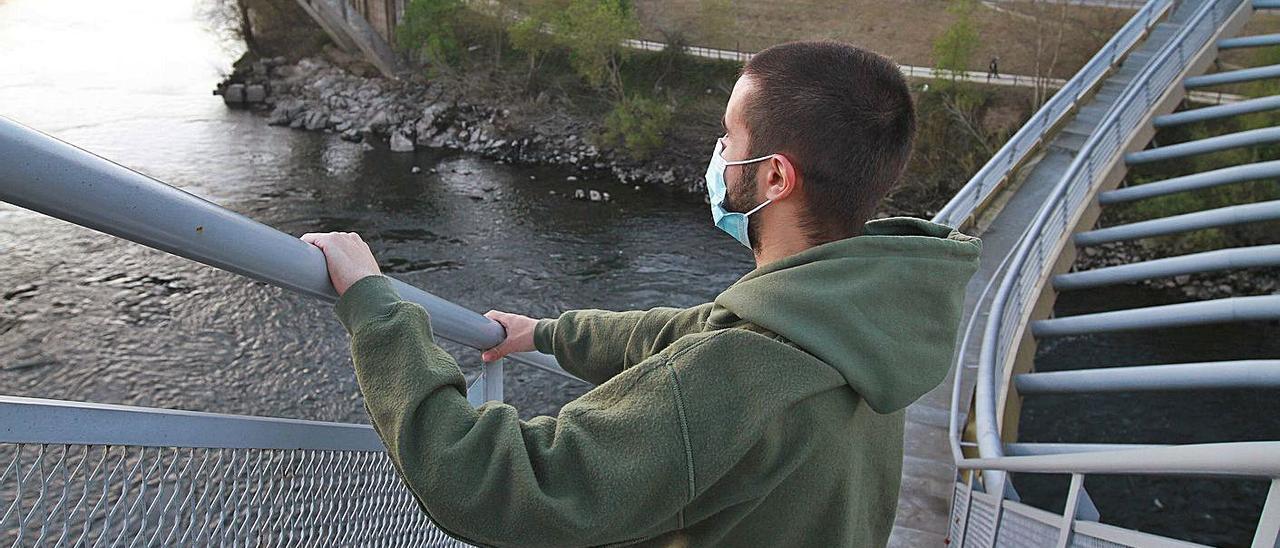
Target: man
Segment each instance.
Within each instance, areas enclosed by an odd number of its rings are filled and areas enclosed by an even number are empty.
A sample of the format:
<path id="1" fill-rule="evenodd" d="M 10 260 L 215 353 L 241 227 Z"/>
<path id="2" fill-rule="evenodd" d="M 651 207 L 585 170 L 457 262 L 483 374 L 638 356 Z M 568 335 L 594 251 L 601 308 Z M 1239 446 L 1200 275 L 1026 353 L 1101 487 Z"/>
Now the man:
<path id="1" fill-rule="evenodd" d="M 872 546 L 885 544 L 893 522 L 901 470 L 904 408 L 940 382 L 948 371 L 967 281 L 976 269 L 981 242 L 944 226 L 906 217 L 866 221 L 904 169 L 914 135 L 914 109 L 905 81 L 892 61 L 834 41 L 783 44 L 761 52 L 746 65 L 726 107 L 724 129 L 706 174 L 715 223 L 754 252 L 758 267 L 707 304 L 687 309 L 658 308 L 633 312 L 572 311 L 545 321 L 494 311 L 487 315 L 506 326 L 506 341 L 482 354 L 484 360 L 535 349 L 554 354 L 565 369 L 600 386 L 562 408 L 558 416 L 521 421 L 512 406 L 491 402 L 473 410 L 466 401 L 464 379 L 454 360 L 433 342 L 427 315 L 420 306 L 400 301 L 358 235 L 346 233 L 303 236 L 324 251 L 339 299 L 337 313 L 350 332 L 356 374 L 375 428 L 421 507 L 444 531 L 475 544 L 550 546 L 622 544 L 714 546 Z"/>

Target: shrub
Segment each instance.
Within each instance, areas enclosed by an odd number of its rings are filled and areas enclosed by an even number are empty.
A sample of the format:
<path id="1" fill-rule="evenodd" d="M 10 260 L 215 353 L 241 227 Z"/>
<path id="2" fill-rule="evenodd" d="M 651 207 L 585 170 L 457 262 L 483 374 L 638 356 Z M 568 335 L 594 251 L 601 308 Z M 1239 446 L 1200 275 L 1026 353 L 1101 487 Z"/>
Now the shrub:
<path id="1" fill-rule="evenodd" d="M 647 159 L 651 154 L 661 148 L 664 142 L 664 135 L 670 125 L 672 117 L 672 109 L 669 105 L 654 99 L 637 96 L 627 99 L 616 104 L 606 117 L 603 138 L 608 144 L 619 145 L 633 158 L 639 160 Z"/>
<path id="2" fill-rule="evenodd" d="M 431 62 L 449 64 L 457 61 L 460 50 L 456 29 L 463 5 L 462 0 L 411 0 L 405 8 L 405 13 L 396 32 L 396 40 L 400 47 L 418 53 Z"/>

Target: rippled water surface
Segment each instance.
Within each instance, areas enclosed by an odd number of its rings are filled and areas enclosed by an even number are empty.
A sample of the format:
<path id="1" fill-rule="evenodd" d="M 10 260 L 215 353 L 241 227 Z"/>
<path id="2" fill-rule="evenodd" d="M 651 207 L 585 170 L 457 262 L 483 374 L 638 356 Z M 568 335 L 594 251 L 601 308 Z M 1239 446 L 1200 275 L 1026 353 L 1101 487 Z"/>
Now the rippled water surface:
<path id="1" fill-rule="evenodd" d="M 617 309 L 703 303 L 752 267 L 746 250 L 713 228 L 701 198 L 636 189 L 562 169 L 516 167 L 456 153 L 391 154 L 382 147 L 369 153 L 332 135 L 269 127 L 259 115 L 228 109 L 209 91 L 240 51 L 211 34 L 197 15 L 199 0 L 0 0 L 0 113 L 292 234 L 329 230 L 355 230 L 366 236 L 388 272 L 477 311 L 498 308 L 542 317 L 581 306 Z M 329 305 L 0 203 L 0 394 L 342 421 L 366 421 L 350 366 L 346 338 Z M 1275 390 L 1028 398 L 1019 431 L 1029 441 L 1170 443 L 1279 438 Z M 1259 482 L 1197 482 L 1091 477 L 1087 484 L 1107 521 L 1213 543 L 1246 544 L 1267 486 Z M 1040 343 L 1038 365 L 1045 370 L 1217 359 L 1274 358 L 1280 351 L 1276 326 L 1256 325 L 1061 339 Z M 515 365 L 508 373 L 507 398 L 526 416 L 551 413 L 586 389 L 580 384 Z M 1059 314 L 1162 303 L 1168 296 L 1123 287 L 1109 292 L 1065 293 L 1057 304 Z M 1065 478 L 1017 478 L 1025 499 L 1050 508 L 1064 499 Z M 568 200 L 575 188 L 600 188 L 616 198 L 606 205 Z M 449 345 L 470 376 L 478 364 L 477 352 Z"/>
<path id="2" fill-rule="evenodd" d="M 168 0 L 0 0 L 0 113 L 290 233 L 349 229 L 367 236 L 386 271 L 480 312 L 493 307 L 542 317 L 581 306 L 617 309 L 703 303 L 751 268 L 749 253 L 711 226 L 705 205 L 696 197 L 633 188 L 565 170 L 511 166 L 457 153 L 392 154 L 383 148 L 368 152 L 333 135 L 269 127 L 259 115 L 228 109 L 209 90 L 239 52 L 220 43 L 197 15 L 199 3 Z M 39 397 L 332 420 L 366 421 L 349 365 L 347 339 L 328 305 L 11 206 L 0 204 L 0 356 L 3 393 Z M 526 414 L 553 413 L 585 387 L 516 365 L 508 372 L 508 399 Z M 607 205 L 567 199 L 575 188 L 598 188 L 614 195 Z M 469 374 L 479 362 L 475 351 L 450 346 Z"/>

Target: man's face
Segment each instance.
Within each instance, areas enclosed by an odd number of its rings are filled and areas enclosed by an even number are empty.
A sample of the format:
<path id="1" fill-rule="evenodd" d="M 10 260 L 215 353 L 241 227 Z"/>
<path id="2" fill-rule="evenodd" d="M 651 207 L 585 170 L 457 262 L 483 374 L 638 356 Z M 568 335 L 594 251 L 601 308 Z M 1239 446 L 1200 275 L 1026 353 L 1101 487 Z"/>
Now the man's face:
<path id="1" fill-rule="evenodd" d="M 728 161 L 748 159 L 751 152 L 749 136 L 745 122 L 745 112 L 746 100 L 754 90 L 754 85 L 750 77 L 744 76 L 737 80 L 727 105 L 723 121 L 725 135 L 723 142 L 722 156 Z M 757 204 L 757 186 L 755 182 L 759 164 L 727 166 L 725 172 L 727 189 L 724 206 L 728 212 L 746 212 Z M 748 230 L 753 242 L 757 241 L 758 223 L 748 223 Z"/>

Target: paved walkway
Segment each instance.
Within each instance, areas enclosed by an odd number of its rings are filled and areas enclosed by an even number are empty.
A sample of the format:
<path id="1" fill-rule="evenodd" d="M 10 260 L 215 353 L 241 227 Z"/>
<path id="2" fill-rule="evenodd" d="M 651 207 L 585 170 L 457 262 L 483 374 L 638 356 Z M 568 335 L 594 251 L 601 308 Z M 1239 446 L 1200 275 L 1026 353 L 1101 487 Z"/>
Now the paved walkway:
<path id="1" fill-rule="evenodd" d="M 956 74 L 957 79 L 980 84 L 1033 88 L 1037 87 L 1037 77 L 1028 75 L 1010 74 L 1001 74 L 997 76 L 990 76 L 984 71 L 966 71 Z M 685 48 L 688 54 L 699 58 L 740 62 L 746 62 L 754 53 L 749 52 L 694 46 L 689 46 Z M 1188 99 L 1196 103 L 1217 104 L 1234 103 L 1248 98 L 1226 93 L 1196 91 L 1188 93 Z M 940 74 L 930 67 L 907 65 L 898 65 L 908 78 L 934 79 L 949 78 L 949 74 Z M 624 47 L 647 51 L 662 51 L 668 46 L 664 43 L 657 41 L 630 39 L 624 41 Z M 1039 85 L 1054 89 L 1062 88 L 1068 80 L 1056 78 L 1039 78 Z"/>
<path id="2" fill-rule="evenodd" d="M 1051 4 L 1063 4 L 1107 8 L 1133 10 L 1137 10 L 1145 6 L 1146 0 L 986 0 L 995 3 L 1026 3 L 1039 2 Z"/>

